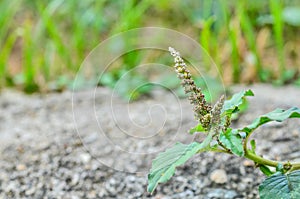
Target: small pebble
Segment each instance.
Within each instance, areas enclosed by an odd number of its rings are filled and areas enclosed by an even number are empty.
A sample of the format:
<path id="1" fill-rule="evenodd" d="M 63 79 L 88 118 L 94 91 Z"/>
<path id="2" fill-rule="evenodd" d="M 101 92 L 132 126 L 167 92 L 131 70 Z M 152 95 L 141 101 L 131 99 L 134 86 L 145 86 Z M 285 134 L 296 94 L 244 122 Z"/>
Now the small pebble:
<path id="1" fill-rule="evenodd" d="M 228 180 L 226 171 L 222 169 L 216 169 L 218 170 L 214 170 L 210 175 L 210 179 L 214 182 L 218 184 L 223 184 L 227 182 L 227 180 Z"/>
<path id="2" fill-rule="evenodd" d="M 243 160 L 243 165 L 247 167 L 251 167 L 255 166 L 254 162 L 250 160 L 245 160 L 244 162 Z"/>
<path id="3" fill-rule="evenodd" d="M 18 164 L 16 167 L 17 171 L 22 171 L 26 169 L 27 168 L 26 165 L 22 164 Z"/>
<path id="4" fill-rule="evenodd" d="M 79 156 L 82 162 L 82 163 L 86 164 L 86 163 L 90 162 L 91 158 L 90 154 L 86 153 L 81 153 Z"/>

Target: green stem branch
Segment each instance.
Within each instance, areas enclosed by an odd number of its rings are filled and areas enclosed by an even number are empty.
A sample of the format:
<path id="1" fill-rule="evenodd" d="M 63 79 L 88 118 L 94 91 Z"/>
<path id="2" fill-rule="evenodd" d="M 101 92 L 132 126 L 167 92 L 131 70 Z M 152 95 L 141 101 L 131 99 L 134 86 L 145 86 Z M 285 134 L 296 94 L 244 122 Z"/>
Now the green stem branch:
<path id="1" fill-rule="evenodd" d="M 215 152 L 223 153 L 232 154 L 232 152 L 228 151 L 229 150 L 218 148 L 214 149 L 210 149 L 210 151 Z"/>
<path id="2" fill-rule="evenodd" d="M 246 152 L 245 150 L 245 157 L 249 159 L 254 161 L 256 163 L 269 166 L 274 167 L 278 166 L 278 164 L 285 164 L 281 162 L 280 162 L 267 159 L 264 158 L 255 154 L 254 153 L 249 151 L 248 149 Z"/>
<path id="3" fill-rule="evenodd" d="M 244 155 L 246 158 L 251 160 L 259 164 L 273 167 L 277 167 L 279 165 L 277 164 L 282 164 L 285 168 L 285 165 L 288 169 L 287 168 L 286 172 L 291 172 L 296 170 L 300 170 L 300 162 L 290 163 L 290 161 L 283 162 L 279 161 L 277 161 L 266 159 L 261 156 L 255 154 L 255 153 L 248 149 L 247 145 L 248 143 L 249 138 L 251 135 L 253 131 L 246 136 L 246 137 L 244 141 L 244 145 L 243 145 L 245 153 L 245 155 Z"/>

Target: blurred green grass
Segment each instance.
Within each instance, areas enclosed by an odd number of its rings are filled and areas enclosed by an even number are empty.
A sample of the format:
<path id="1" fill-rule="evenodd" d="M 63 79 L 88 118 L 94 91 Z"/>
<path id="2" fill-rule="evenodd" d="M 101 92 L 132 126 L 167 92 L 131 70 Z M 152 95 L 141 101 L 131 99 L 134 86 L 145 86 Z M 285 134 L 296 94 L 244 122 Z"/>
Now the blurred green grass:
<path id="1" fill-rule="evenodd" d="M 22 89 L 29 93 L 38 91 L 43 92 L 54 90 L 62 90 L 70 84 L 86 55 L 102 41 L 117 33 L 131 29 L 147 26 L 156 26 L 174 29 L 188 35 L 200 43 L 216 63 L 225 83 L 273 82 L 280 84 L 295 82 L 299 82 L 300 48 L 300 41 L 298 37 L 300 22 L 300 2 L 291 0 L 287 1 L 273 0 L 266 1 L 254 0 L 226 1 L 219 0 L 179 1 L 130 0 L 126 1 L 90 0 L 80 1 L 52 0 L 37 1 L 25 0 L 1 0 L 0 6 L 0 88 L 11 86 Z M 122 58 L 120 66 L 112 72 L 126 70 L 135 65 L 141 60 L 143 55 L 138 53 L 129 53 Z M 111 86 L 113 81 L 117 81 L 119 75 L 114 75 L 113 79 L 109 80 Z M 210 71 L 209 66 L 205 70 Z"/>

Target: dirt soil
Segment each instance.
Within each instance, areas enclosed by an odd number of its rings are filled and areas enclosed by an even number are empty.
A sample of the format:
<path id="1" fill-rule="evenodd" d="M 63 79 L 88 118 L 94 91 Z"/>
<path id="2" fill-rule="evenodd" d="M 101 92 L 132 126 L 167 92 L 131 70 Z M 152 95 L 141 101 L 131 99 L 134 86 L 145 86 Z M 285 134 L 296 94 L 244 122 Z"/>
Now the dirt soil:
<path id="1" fill-rule="evenodd" d="M 147 180 L 147 173 L 150 168 L 152 159 L 159 153 L 178 141 L 188 143 L 195 138 L 186 132 L 197 123 L 193 119 L 192 107 L 186 99 L 178 99 L 173 93 L 162 90 L 155 90 L 148 96 L 136 102 L 128 103 L 121 99 L 113 92 L 105 87 L 74 93 L 69 91 L 44 95 L 26 95 L 13 91 L 3 91 L 0 95 L 0 107 L 1 111 L 0 120 L 0 198 L 62 198 L 66 199 L 87 198 L 118 198 L 122 199 L 141 198 L 166 199 L 184 198 L 209 199 L 258 198 L 258 186 L 265 177 L 254 166 L 252 162 L 238 157 L 223 154 L 205 153 L 196 156 L 177 169 L 175 176 L 167 183 L 159 185 L 153 196 L 146 192 Z M 300 120 L 293 119 L 283 123 L 275 122 L 262 126 L 254 136 L 257 140 L 257 153 L 272 159 L 283 160 L 291 159 L 300 161 Z M 248 88 L 252 88 L 256 96 L 250 99 L 249 110 L 237 121 L 232 125 L 242 126 L 251 122 L 257 115 L 271 111 L 277 107 L 286 108 L 294 106 L 300 107 L 300 89 L 292 86 L 282 87 L 273 87 L 269 85 L 256 85 L 252 86 L 235 86 L 232 90 L 237 91 Z"/>

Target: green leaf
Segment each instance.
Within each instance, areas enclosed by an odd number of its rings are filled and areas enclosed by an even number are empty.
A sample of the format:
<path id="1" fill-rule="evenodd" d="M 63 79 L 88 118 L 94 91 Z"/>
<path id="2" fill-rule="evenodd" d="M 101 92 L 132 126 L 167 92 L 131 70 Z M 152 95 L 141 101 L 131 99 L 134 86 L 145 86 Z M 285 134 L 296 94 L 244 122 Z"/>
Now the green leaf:
<path id="1" fill-rule="evenodd" d="M 196 142 L 194 142 L 188 145 L 177 143 L 171 148 L 162 153 L 153 161 L 152 166 L 152 170 L 151 168 L 150 173 L 148 176 L 148 186 L 147 190 L 152 193 L 158 184 L 158 183 L 162 183 L 167 181 L 173 176 L 176 167 L 181 165 L 184 163 L 195 154 L 202 148 L 202 145 Z"/>
<path id="2" fill-rule="evenodd" d="M 284 173 L 284 167 L 282 163 L 278 163 L 278 165 L 276 167 L 276 171 L 279 172 Z"/>
<path id="3" fill-rule="evenodd" d="M 256 144 L 255 140 L 251 140 L 250 142 L 252 154 L 253 152 L 255 155 L 256 151 L 255 153 L 256 149 Z"/>
<path id="4" fill-rule="evenodd" d="M 248 90 L 239 92 L 239 93 L 234 94 L 230 100 L 226 100 L 223 107 L 222 112 L 222 113 L 225 112 L 229 114 L 233 113 L 237 111 L 238 111 L 239 106 L 243 104 L 243 101 L 246 96 L 254 96 L 254 94 L 250 89 Z"/>
<path id="5" fill-rule="evenodd" d="M 265 165 L 259 165 L 260 170 L 267 176 L 269 177 L 270 176 L 274 174 L 270 169 L 268 169 L 270 168 Z"/>
<path id="6" fill-rule="evenodd" d="M 223 131 L 220 133 L 219 138 L 221 142 L 225 147 L 229 149 L 235 154 L 239 156 L 243 156 L 244 154 L 243 144 L 242 139 L 238 133 L 238 131 L 237 130 L 228 128 L 226 132 L 223 132 Z"/>
<path id="7" fill-rule="evenodd" d="M 115 86 L 116 82 L 116 80 L 113 74 L 108 72 L 107 72 L 103 74 L 102 75 L 99 81 L 100 81 L 101 84 L 109 87 L 112 88 Z"/>
<path id="8" fill-rule="evenodd" d="M 188 145 L 187 145 L 180 143 L 175 144 L 173 147 L 160 154 L 159 154 L 157 158 L 153 160 L 152 167 L 150 171 L 150 174 L 148 174 L 148 184 L 147 191 L 151 193 L 153 193 L 158 184 L 159 183 L 163 183 L 167 181 L 173 176 L 175 172 L 175 168 L 183 164 L 194 155 L 198 152 L 203 151 L 204 151 L 208 148 L 211 141 L 213 132 L 210 132 L 208 136 L 206 138 L 202 143 L 194 142 Z"/>
<path id="9" fill-rule="evenodd" d="M 114 88 L 118 93 L 118 94 L 126 100 L 128 100 L 132 101 L 138 99 L 142 94 L 149 93 L 153 87 L 153 85 L 145 78 L 147 77 L 140 76 L 133 74 L 127 72 L 117 81 L 114 87 Z"/>
<path id="10" fill-rule="evenodd" d="M 250 142 L 252 154 L 253 152 L 255 154 L 256 147 L 256 143 L 255 140 L 251 140 Z"/>
<path id="11" fill-rule="evenodd" d="M 259 186 L 259 190 L 260 198 L 263 199 L 277 198 L 280 199 L 296 199 L 300 198 L 300 171 L 295 171 L 286 175 L 279 172 L 269 177 Z"/>
<path id="12" fill-rule="evenodd" d="M 287 110 L 280 109 L 276 109 L 273 111 L 259 117 L 260 118 L 255 119 L 253 123 L 239 130 L 240 131 L 246 132 L 247 134 L 251 132 L 260 126 L 266 123 L 273 121 L 281 122 L 289 118 L 300 118 L 300 109 L 297 107 L 293 107 Z"/>
<path id="13" fill-rule="evenodd" d="M 234 112 L 231 117 L 231 120 L 237 120 L 239 118 L 240 114 L 246 112 L 246 111 L 248 108 L 248 104 L 249 104 L 247 100 L 245 99 L 247 98 L 243 98 L 241 105 L 239 105 L 237 111 Z"/>
<path id="14" fill-rule="evenodd" d="M 288 7 L 284 8 L 282 15 L 283 15 L 283 20 L 288 24 L 294 26 L 300 26 L 300 8 L 298 7 Z"/>
<path id="15" fill-rule="evenodd" d="M 258 17 L 257 20 L 257 24 L 261 26 L 268 25 L 273 25 L 274 23 L 274 19 L 272 15 L 262 15 Z"/>
<path id="16" fill-rule="evenodd" d="M 192 134 L 194 134 L 196 132 L 205 132 L 206 131 L 200 123 L 198 125 L 190 129 L 189 133 Z"/>

